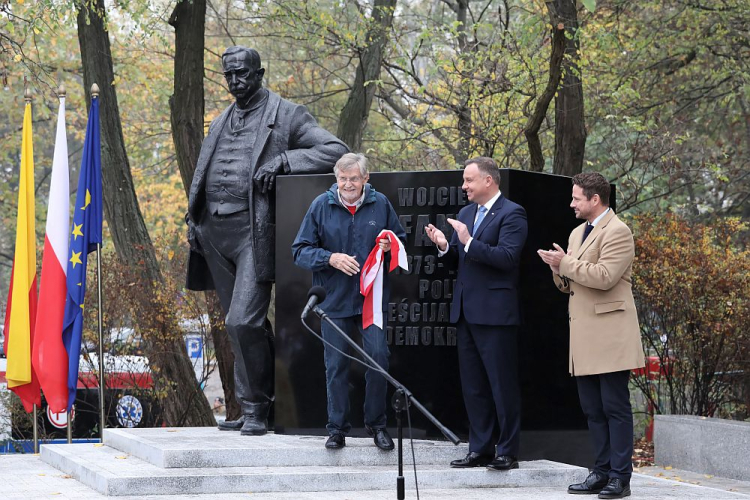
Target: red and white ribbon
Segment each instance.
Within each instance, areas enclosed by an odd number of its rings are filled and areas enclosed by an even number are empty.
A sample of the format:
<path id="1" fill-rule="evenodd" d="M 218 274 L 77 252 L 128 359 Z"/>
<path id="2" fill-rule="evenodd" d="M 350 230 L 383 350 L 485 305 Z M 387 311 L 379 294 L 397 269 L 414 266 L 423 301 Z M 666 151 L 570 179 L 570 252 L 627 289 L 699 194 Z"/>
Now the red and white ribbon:
<path id="1" fill-rule="evenodd" d="M 407 255 L 403 244 L 391 230 L 384 230 L 377 236 L 375 246 L 364 263 L 360 278 L 360 292 L 364 297 L 363 314 L 362 312 L 363 329 L 373 324 L 383 329 L 383 314 L 382 310 L 383 300 L 383 253 L 378 243 L 382 239 L 386 238 L 390 241 L 391 249 L 390 272 L 399 267 L 408 271 Z"/>

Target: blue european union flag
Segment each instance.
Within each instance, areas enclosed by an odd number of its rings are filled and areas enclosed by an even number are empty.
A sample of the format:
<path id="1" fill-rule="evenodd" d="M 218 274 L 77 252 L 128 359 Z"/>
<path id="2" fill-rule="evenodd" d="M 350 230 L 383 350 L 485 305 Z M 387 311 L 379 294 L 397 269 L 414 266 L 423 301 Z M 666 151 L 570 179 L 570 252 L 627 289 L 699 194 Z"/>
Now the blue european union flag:
<path id="1" fill-rule="evenodd" d="M 63 342 L 67 351 L 69 360 L 68 379 L 68 413 L 75 400 L 78 377 L 79 357 L 82 339 L 83 319 L 83 312 L 86 284 L 87 255 L 91 252 L 97 250 L 97 245 L 102 243 L 102 218 L 101 148 L 99 120 L 99 98 L 92 98 L 85 140 L 74 213 L 72 221 L 67 268 L 67 291 L 63 329 Z"/>

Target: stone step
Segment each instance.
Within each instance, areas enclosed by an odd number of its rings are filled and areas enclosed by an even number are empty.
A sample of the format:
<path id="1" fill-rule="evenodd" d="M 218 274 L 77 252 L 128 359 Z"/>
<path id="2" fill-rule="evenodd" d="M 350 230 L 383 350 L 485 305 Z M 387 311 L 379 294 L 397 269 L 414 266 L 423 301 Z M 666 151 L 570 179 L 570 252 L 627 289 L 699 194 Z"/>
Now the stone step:
<path id="1" fill-rule="evenodd" d="M 105 429 L 104 444 L 162 468 L 270 467 L 283 466 L 385 466 L 397 464 L 397 453 L 380 451 L 370 438 L 346 438 L 346 448 L 338 450 L 327 450 L 324 446 L 326 436 L 277 435 L 270 433 L 264 436 L 242 436 L 237 432 L 219 430 L 215 428 L 200 427 L 196 428 L 157 428 Z M 468 450 L 466 443 L 455 447 L 451 442 L 413 440 L 417 465 L 446 465 L 452 460 L 465 456 Z M 404 439 L 404 460 L 411 462 L 410 440 Z"/>
<path id="2" fill-rule="evenodd" d="M 117 449 L 102 445 L 90 444 L 42 445 L 41 457 L 43 461 L 70 475 L 84 484 L 105 495 L 120 496 L 227 493 L 344 491 L 395 490 L 397 471 L 394 465 L 333 465 L 199 468 L 162 468 Z M 504 472 L 490 471 L 484 468 L 466 469 L 452 469 L 445 465 L 417 465 L 419 489 L 442 489 L 553 486 L 562 487 L 583 480 L 588 472 L 582 468 L 541 460 L 521 463 L 519 469 Z M 414 490 L 413 468 L 409 463 L 404 470 L 406 490 Z"/>

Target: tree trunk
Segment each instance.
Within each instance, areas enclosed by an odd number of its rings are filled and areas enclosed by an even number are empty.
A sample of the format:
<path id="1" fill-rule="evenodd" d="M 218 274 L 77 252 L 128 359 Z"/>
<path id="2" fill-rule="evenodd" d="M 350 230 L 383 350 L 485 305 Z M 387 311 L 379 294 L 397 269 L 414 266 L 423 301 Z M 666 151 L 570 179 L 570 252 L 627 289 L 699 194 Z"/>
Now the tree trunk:
<path id="1" fill-rule="evenodd" d="M 119 259 L 132 270 L 143 290 L 144 304 L 158 304 L 160 291 L 163 280 L 155 253 L 138 205 L 124 143 L 114 82 L 113 64 L 108 34 L 105 23 L 106 13 L 103 0 L 78 3 L 77 23 L 87 103 L 91 101 L 90 89 L 93 82 L 100 86 L 103 200 L 105 217 Z M 153 310 L 139 308 L 138 326 L 143 334 L 145 353 L 148 357 L 157 394 L 166 394 L 160 401 L 167 425 L 188 425 L 193 426 L 216 425 L 208 403 L 195 378 L 194 370 L 188 358 L 183 337 L 177 325 L 176 318 L 168 314 L 152 314 Z"/>
<path id="2" fill-rule="evenodd" d="M 181 0 L 176 5 L 169 19 L 169 23 L 175 30 L 174 94 L 170 98 L 171 125 L 178 166 L 186 194 L 188 196 L 204 135 L 204 44 L 206 0 Z M 242 413 L 235 395 L 234 378 L 234 357 L 223 320 L 224 315 L 216 293 L 212 291 L 204 293 L 209 312 L 209 323 L 214 346 L 217 365 L 225 398 L 226 416 L 227 420 L 236 420 Z"/>
<path id="3" fill-rule="evenodd" d="M 375 82 L 379 79 L 383 54 L 388 38 L 387 34 L 392 24 L 393 15 L 397 0 L 375 0 L 372 16 L 371 25 L 365 38 L 369 43 L 361 52 L 353 86 L 346 103 L 340 115 L 337 136 L 354 151 L 359 151 L 361 147 L 363 134 L 366 127 L 372 101 L 378 86 Z"/>
<path id="4" fill-rule="evenodd" d="M 472 127 L 471 118 L 471 110 L 468 105 L 469 97 L 463 90 L 461 85 L 459 89 L 459 103 L 457 111 L 459 138 L 458 149 L 464 158 L 470 154 L 471 146 Z M 456 11 L 458 24 L 459 57 L 466 55 L 469 50 L 474 50 L 475 47 L 469 48 L 466 35 L 467 16 L 469 7 L 469 0 L 457 0 L 457 9 Z"/>
<path id="5" fill-rule="evenodd" d="M 553 30 L 550 59 L 548 83 L 542 95 L 538 97 L 534 111 L 528 120 L 523 132 L 527 139 L 531 161 L 529 170 L 542 173 L 544 166 L 544 159 L 539 135 L 539 131 L 546 115 L 550 103 L 558 89 L 562 71 L 561 67 L 566 45 L 564 24 L 558 20 L 554 1 L 546 1 Z"/>
<path id="6" fill-rule="evenodd" d="M 576 0 L 556 0 L 558 20 L 565 25 L 566 37 L 565 57 L 562 62 L 563 75 L 562 84 L 558 89 L 555 105 L 555 148 L 553 168 L 553 174 L 572 176 L 582 171 L 583 165 L 586 137 L 584 110 L 584 100 L 582 88 L 579 60 L 580 39 L 578 35 L 578 27 Z"/>

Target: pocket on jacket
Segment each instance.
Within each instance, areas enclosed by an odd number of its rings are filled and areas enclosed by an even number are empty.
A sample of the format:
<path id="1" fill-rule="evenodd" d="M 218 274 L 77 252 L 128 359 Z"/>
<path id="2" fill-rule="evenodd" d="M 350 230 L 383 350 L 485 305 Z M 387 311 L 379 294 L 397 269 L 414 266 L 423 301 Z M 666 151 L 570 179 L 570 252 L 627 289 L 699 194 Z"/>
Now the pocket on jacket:
<path id="1" fill-rule="evenodd" d="M 236 198 L 243 199 L 249 199 L 249 188 L 247 180 L 239 180 L 238 182 L 230 184 L 225 188 L 227 193 L 232 196 Z"/>
<path id="2" fill-rule="evenodd" d="M 511 289 L 513 288 L 511 284 L 503 282 L 490 282 L 487 287 L 489 289 Z"/>
<path id="3" fill-rule="evenodd" d="M 625 301 L 615 301 L 613 302 L 601 303 L 595 304 L 595 314 L 604 314 L 617 311 L 625 311 Z"/>

